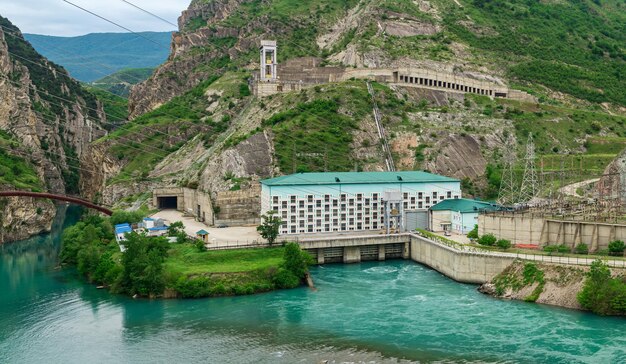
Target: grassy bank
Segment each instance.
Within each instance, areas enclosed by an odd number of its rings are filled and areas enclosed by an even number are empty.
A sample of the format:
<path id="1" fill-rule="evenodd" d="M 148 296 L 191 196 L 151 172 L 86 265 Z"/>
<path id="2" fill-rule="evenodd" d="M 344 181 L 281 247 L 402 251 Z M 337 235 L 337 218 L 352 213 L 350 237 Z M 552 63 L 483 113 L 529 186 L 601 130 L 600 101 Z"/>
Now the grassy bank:
<path id="1" fill-rule="evenodd" d="M 122 253 L 113 235 L 112 222 L 118 223 L 118 212 L 110 219 L 91 215 L 77 224 L 64 230 L 61 260 L 63 264 L 76 266 L 79 273 L 95 284 L 106 286 L 111 292 L 134 296 L 174 298 L 192 298 L 249 294 L 287 288 L 293 288 L 301 285 L 312 260 L 308 253 L 303 252 L 296 243 L 288 243 L 284 247 L 211 251 L 206 251 L 202 242 L 186 238 L 181 227 L 173 224 L 167 234 L 178 237 L 179 243 L 168 243 L 164 237 L 150 237 L 135 233 L 128 233 L 123 243 L 126 250 Z"/>

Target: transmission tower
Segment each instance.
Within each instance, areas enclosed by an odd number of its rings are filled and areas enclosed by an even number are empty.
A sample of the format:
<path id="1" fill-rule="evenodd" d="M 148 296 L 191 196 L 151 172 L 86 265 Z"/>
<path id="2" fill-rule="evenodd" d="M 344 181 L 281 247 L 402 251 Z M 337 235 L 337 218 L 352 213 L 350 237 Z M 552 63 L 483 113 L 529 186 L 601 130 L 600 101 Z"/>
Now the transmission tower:
<path id="1" fill-rule="evenodd" d="M 525 168 L 518 200 L 519 203 L 529 203 L 536 195 L 538 191 L 538 183 L 535 162 L 535 151 L 532 133 L 529 133 L 528 139 L 526 147 L 525 164 Z"/>
<path id="2" fill-rule="evenodd" d="M 515 150 L 510 150 L 505 154 L 503 156 L 503 167 L 499 192 L 497 202 L 501 205 L 510 205 L 516 203 L 516 198 L 518 197 L 517 188 L 518 187 L 515 183 L 513 168 L 515 164 Z M 510 137 L 506 144 L 510 146 L 512 145 Z"/>

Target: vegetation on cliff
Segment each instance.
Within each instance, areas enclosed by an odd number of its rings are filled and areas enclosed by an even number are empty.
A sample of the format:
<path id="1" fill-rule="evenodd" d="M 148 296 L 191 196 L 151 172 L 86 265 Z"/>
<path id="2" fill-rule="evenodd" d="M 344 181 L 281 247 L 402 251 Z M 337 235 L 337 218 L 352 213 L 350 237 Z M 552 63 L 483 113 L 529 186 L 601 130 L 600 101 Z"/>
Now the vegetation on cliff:
<path id="1" fill-rule="evenodd" d="M 42 183 L 33 165 L 21 154 L 15 155 L 10 153 L 11 150 L 18 150 L 19 143 L 6 132 L 0 130 L 0 186 L 10 186 L 18 189 L 35 191 L 36 192 L 40 191 L 42 187 Z"/>

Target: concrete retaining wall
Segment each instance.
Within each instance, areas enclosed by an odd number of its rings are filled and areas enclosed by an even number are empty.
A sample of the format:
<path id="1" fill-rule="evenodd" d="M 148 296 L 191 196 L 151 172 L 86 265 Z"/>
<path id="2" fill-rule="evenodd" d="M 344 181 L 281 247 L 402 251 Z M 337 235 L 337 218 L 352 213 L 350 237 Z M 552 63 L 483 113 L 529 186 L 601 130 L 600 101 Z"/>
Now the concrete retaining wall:
<path id="1" fill-rule="evenodd" d="M 454 249 L 434 242 L 419 236 L 411 235 L 410 250 L 410 258 L 415 261 L 430 267 L 458 282 L 480 284 L 488 282 L 512 263 L 515 259 L 511 257 L 502 257 L 478 253 L 462 252 Z"/>
<path id="2" fill-rule="evenodd" d="M 616 240 L 626 240 L 626 225 L 576 221 L 556 220 L 539 217 L 528 214 L 488 214 L 479 216 L 479 235 L 490 233 L 499 238 L 511 240 L 513 244 L 536 244 L 540 246 L 563 244 L 572 248 L 581 243 L 586 243 L 593 253 L 598 250 L 607 249 L 610 242 Z"/>
<path id="3" fill-rule="evenodd" d="M 215 217 L 215 224 L 220 224 L 222 223 L 235 226 L 240 225 L 260 224 L 261 190 L 259 185 L 252 188 L 236 191 L 225 191 L 217 193 L 217 197 L 214 204 L 219 207 L 219 212 Z"/>

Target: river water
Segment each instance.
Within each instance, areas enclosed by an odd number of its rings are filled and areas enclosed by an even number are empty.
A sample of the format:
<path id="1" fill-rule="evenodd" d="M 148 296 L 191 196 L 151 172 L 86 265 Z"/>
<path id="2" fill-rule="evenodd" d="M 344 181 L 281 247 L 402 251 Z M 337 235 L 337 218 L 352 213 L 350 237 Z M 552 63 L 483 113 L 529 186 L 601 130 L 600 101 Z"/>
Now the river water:
<path id="1" fill-rule="evenodd" d="M 388 362 L 492 362 L 609 363 L 626 362 L 626 320 L 619 318 L 604 318 L 585 313 L 528 303 L 496 300 L 478 293 L 475 286 L 456 283 L 425 267 L 409 261 L 376 262 L 348 265 L 330 265 L 312 268 L 312 275 L 318 287 L 317 291 L 301 288 L 251 296 L 192 300 L 136 300 L 111 294 L 83 282 L 72 269 L 56 269 L 61 227 L 77 220 L 77 210 L 69 209 L 66 214 L 61 213 L 52 234 L 0 246 L 0 363 L 197 363 L 253 363 Z"/>

